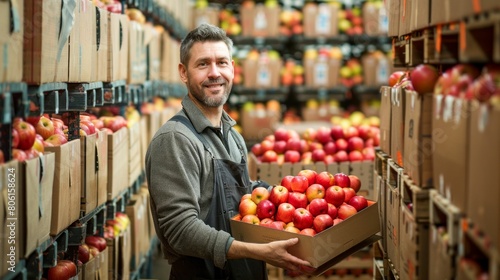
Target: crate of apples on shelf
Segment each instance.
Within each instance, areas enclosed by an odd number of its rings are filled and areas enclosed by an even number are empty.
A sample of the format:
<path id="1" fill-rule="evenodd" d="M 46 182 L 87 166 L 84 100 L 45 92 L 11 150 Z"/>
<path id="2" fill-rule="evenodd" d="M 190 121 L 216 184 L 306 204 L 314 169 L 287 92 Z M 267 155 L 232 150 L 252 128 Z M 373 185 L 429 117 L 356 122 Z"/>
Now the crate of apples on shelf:
<path id="1" fill-rule="evenodd" d="M 289 252 L 298 257 L 309 261 L 314 268 L 319 268 L 313 273 L 320 273 L 325 270 L 325 263 L 328 267 L 341 260 L 334 258 L 371 239 L 380 229 L 377 202 L 368 199 L 358 193 L 361 183 L 357 176 L 340 173 L 333 174 L 327 171 L 319 172 L 309 169 L 304 169 L 293 175 L 287 175 L 283 177 L 279 185 L 275 185 L 270 188 L 257 187 L 241 198 L 239 205 L 239 213 L 231 218 L 231 228 L 233 236 L 238 240 L 261 243 L 298 237 L 300 242 L 290 248 Z"/>

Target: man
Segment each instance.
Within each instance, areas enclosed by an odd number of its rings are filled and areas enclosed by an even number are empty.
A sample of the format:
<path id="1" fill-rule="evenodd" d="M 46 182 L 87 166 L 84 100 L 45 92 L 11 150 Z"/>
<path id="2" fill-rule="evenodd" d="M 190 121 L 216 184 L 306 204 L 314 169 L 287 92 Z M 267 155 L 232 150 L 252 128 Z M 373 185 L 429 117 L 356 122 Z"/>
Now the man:
<path id="1" fill-rule="evenodd" d="M 286 249 L 298 242 L 297 238 L 263 244 L 252 244 L 238 241 L 231 237 L 229 219 L 238 213 L 239 200 L 243 194 L 252 192 L 246 162 L 247 151 L 244 140 L 232 127 L 235 123 L 223 109 L 231 90 L 234 73 L 234 62 L 231 56 L 232 42 L 220 28 L 206 24 L 202 24 L 188 34 L 181 44 L 179 71 L 181 79 L 187 86 L 188 94 L 182 101 L 183 109 L 175 116 L 161 127 L 151 141 L 146 157 L 146 174 L 151 197 L 151 207 L 154 218 L 156 231 L 166 257 L 171 265 L 170 279 L 268 279 L 265 263 L 291 270 L 296 270 L 311 264 L 288 253 Z"/>

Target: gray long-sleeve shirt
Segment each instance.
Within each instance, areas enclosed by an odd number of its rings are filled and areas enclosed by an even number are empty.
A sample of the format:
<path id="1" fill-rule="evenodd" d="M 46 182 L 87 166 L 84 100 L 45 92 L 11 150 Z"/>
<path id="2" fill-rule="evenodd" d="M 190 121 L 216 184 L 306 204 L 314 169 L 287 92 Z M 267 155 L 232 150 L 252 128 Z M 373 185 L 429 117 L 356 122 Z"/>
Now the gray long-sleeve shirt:
<path id="1" fill-rule="evenodd" d="M 213 260 L 215 266 L 222 268 L 226 261 L 226 247 L 232 239 L 229 233 L 216 230 L 203 222 L 209 211 L 213 191 L 214 173 L 211 155 L 204 148 L 202 144 L 185 125 L 178 122 L 167 122 L 157 132 L 151 141 L 146 156 L 146 175 L 151 198 L 151 208 L 158 237 L 162 244 L 165 256 L 171 264 L 182 255 L 196 257 Z M 236 143 L 246 150 L 245 142 L 241 135 L 228 132 L 236 122 L 224 112 L 222 116 L 223 130 L 223 136 L 228 144 L 227 148 L 214 130 L 211 124 L 191 100 L 186 96 L 182 103 L 197 132 L 201 133 L 210 145 L 211 150 L 215 157 L 240 162 L 241 154 Z M 245 160 L 248 151 L 244 150 Z M 178 114 L 186 115 L 182 110 Z"/>

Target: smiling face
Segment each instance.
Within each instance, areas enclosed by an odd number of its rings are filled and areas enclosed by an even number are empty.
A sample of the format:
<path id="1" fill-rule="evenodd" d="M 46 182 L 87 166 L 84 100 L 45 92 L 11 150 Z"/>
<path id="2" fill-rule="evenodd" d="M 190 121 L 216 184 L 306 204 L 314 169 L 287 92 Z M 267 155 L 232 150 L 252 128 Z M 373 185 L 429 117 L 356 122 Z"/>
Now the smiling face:
<path id="1" fill-rule="evenodd" d="M 181 79 L 187 86 L 189 94 L 193 96 L 201 105 L 209 107 L 219 107 L 225 104 L 229 96 L 231 89 L 234 76 L 234 63 L 231 58 L 229 50 L 226 44 L 221 41 L 207 41 L 194 43 L 191 48 L 189 58 L 187 65 L 179 64 L 179 70 Z"/>

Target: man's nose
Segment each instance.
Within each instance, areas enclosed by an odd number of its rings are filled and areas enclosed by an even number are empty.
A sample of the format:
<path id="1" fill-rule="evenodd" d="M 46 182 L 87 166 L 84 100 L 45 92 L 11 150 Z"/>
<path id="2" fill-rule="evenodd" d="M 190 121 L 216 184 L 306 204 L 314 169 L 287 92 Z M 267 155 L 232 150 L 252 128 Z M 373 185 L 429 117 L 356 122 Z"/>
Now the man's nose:
<path id="1" fill-rule="evenodd" d="M 218 67 L 216 63 L 211 63 L 209 69 L 209 77 L 219 77 L 220 75 L 220 73 Z"/>

